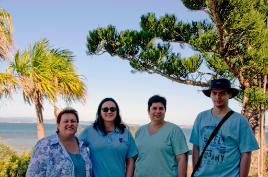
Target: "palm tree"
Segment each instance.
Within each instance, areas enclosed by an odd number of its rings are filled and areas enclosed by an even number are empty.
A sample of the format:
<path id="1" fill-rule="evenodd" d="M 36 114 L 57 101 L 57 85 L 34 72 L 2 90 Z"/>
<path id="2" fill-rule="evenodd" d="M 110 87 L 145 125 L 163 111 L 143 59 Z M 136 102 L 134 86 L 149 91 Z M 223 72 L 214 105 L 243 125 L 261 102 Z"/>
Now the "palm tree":
<path id="1" fill-rule="evenodd" d="M 81 79 L 79 75 L 76 74 L 73 63 L 73 56 L 71 52 L 67 50 L 53 49 L 49 46 L 49 40 L 43 39 L 42 41 L 36 42 L 32 48 L 25 50 L 22 54 L 18 51 L 15 56 L 14 62 L 11 63 L 10 67 L 13 71 L 13 73 L 17 80 L 19 87 L 22 88 L 24 100 L 30 104 L 34 104 L 36 109 L 37 121 L 37 138 L 40 139 L 45 136 L 44 122 L 43 115 L 43 102 L 46 98 L 49 102 L 54 103 L 61 97 L 69 102 L 77 100 L 84 101 L 86 91 L 85 86 Z"/>
<path id="2" fill-rule="evenodd" d="M 13 31 L 12 26 L 12 22 L 10 14 L 5 10 L 1 8 L 0 9 L 0 59 L 10 59 L 11 57 L 11 50 L 13 46 L 12 31 Z"/>

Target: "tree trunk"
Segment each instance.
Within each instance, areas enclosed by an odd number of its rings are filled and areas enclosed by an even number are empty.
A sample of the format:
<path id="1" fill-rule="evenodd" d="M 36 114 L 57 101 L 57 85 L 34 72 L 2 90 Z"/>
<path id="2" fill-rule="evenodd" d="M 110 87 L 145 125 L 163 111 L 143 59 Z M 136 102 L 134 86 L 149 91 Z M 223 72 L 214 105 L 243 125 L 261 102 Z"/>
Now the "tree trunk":
<path id="1" fill-rule="evenodd" d="M 57 106 L 55 102 L 54 103 L 53 105 L 54 109 L 54 113 L 55 119 L 57 122 L 57 117 L 60 112 L 60 108 Z"/>
<path id="2" fill-rule="evenodd" d="M 252 152 L 250 174 L 254 175 L 258 174 L 258 177 L 264 177 L 264 172 L 265 160 L 264 155 L 265 157 L 265 137 L 264 116 L 264 111 L 258 110 L 254 110 L 247 106 L 246 102 L 244 102 L 245 101 L 247 101 L 247 98 L 244 98 L 243 100 L 243 105 L 244 104 L 242 112 L 243 115 L 247 117 L 250 124 L 255 134 L 255 136 L 260 147 L 260 149 L 256 151 Z"/>
<path id="3" fill-rule="evenodd" d="M 40 102 L 38 103 L 35 104 L 35 105 L 37 117 L 37 139 L 39 140 L 45 137 L 45 131 L 43 119 L 42 108 L 42 106 Z"/>
<path id="4" fill-rule="evenodd" d="M 259 156 L 260 154 L 259 165 L 260 165 L 258 171 L 258 176 L 262 177 L 265 176 L 266 169 L 265 166 L 266 148 L 266 141 L 265 136 L 266 138 L 265 131 L 265 104 L 261 103 L 260 108 L 261 113 L 260 122 L 260 151 Z M 267 76 L 266 74 L 263 80 L 263 94 L 264 96 L 266 92 L 267 80 Z"/>
<path id="5" fill-rule="evenodd" d="M 260 144 L 259 157 L 259 161 L 258 176 L 260 177 L 264 177 L 265 175 L 265 170 L 266 172 L 265 165 L 266 150 L 265 129 L 265 111 L 263 108 L 261 111 L 260 128 Z"/>
<path id="6" fill-rule="evenodd" d="M 258 174 L 258 177 L 264 177 L 266 173 L 265 172 L 265 163 L 266 149 L 265 132 L 264 117 L 265 111 L 263 110 L 264 111 L 260 111 L 259 115 L 260 119 L 259 118 L 260 125 L 255 128 L 254 132 L 260 148 L 258 151 L 253 152 L 252 156 L 251 171 L 252 173 L 250 174 Z"/>
<path id="7" fill-rule="evenodd" d="M 250 124 L 254 132 L 256 139 L 258 143 L 259 145 L 260 143 L 260 125 L 258 124 L 259 116 L 258 112 L 256 110 L 252 110 L 252 109 L 248 107 L 244 107 L 242 113 L 247 117 Z M 250 174 L 254 175 L 258 174 L 259 160 L 259 150 L 257 151 L 253 151 L 252 154 L 251 163 Z"/>

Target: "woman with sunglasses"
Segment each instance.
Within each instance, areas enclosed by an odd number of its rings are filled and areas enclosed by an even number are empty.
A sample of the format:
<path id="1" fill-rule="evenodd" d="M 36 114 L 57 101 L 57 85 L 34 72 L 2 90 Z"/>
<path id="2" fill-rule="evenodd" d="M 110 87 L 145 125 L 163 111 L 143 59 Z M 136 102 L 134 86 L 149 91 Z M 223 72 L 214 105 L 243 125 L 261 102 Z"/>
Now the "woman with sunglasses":
<path id="1" fill-rule="evenodd" d="M 131 134 L 124 124 L 122 124 L 119 108 L 117 102 L 112 98 L 104 98 L 100 103 L 96 115 L 96 119 L 94 123 L 88 127 L 81 133 L 80 138 L 82 140 L 87 144 L 90 149 L 90 154 L 92 162 L 93 172 L 93 177 L 133 177 L 134 167 L 134 160 L 138 153 L 136 145 L 133 138 Z"/>

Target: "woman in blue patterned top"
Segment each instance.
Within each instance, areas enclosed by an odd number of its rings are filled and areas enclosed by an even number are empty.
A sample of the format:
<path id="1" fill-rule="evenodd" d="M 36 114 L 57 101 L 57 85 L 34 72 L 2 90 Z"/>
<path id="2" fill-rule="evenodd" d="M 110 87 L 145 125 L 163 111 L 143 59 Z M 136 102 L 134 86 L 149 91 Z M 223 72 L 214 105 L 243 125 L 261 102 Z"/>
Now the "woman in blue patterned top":
<path id="1" fill-rule="evenodd" d="M 97 113 L 97 117 L 93 125 L 91 125 L 84 130 L 80 136 L 81 139 L 86 143 L 87 143 L 90 149 L 90 153 L 93 167 L 93 177 L 133 177 L 134 165 L 134 159 L 137 155 L 137 148 L 135 144 L 134 140 L 131 134 L 124 124 L 121 123 L 120 111 L 118 105 L 114 99 L 110 98 L 106 98 L 101 101 L 98 107 Z"/>
<path id="2" fill-rule="evenodd" d="M 91 177 L 91 163 L 88 152 L 87 147 L 81 142 L 78 139 L 75 135 L 77 130 L 79 119 L 77 111 L 71 108 L 67 108 L 62 110 L 57 117 L 57 134 L 52 135 L 48 137 L 44 138 L 37 142 L 32 155 L 27 171 L 26 177 L 87 177 Z"/>

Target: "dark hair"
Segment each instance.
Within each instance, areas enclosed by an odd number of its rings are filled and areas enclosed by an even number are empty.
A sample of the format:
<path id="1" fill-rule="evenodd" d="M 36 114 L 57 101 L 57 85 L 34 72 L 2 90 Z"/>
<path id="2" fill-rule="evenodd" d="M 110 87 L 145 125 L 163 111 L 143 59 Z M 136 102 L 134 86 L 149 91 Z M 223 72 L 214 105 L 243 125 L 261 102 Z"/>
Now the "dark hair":
<path id="1" fill-rule="evenodd" d="M 67 113 L 71 113 L 75 115 L 77 122 L 78 123 L 79 123 L 79 119 L 78 112 L 74 109 L 70 107 L 67 107 L 65 108 L 61 111 L 60 112 L 57 116 L 57 121 L 56 119 L 57 123 L 58 124 L 59 124 L 61 120 L 63 114 Z M 56 132 L 58 133 L 59 132 L 58 128 Z"/>
<path id="2" fill-rule="evenodd" d="M 155 95 L 151 97 L 150 97 L 148 101 L 148 110 L 149 110 L 153 103 L 158 103 L 159 102 L 163 104 L 166 111 L 166 101 L 165 97 L 159 96 L 160 95 Z"/>
<path id="3" fill-rule="evenodd" d="M 101 115 L 101 109 L 103 104 L 108 101 L 112 101 L 115 105 L 117 109 L 116 114 L 116 116 L 114 120 L 114 126 L 119 129 L 120 133 L 123 133 L 126 126 L 122 123 L 122 119 L 121 119 L 119 107 L 116 101 L 112 98 L 104 98 L 100 103 L 98 107 L 96 115 L 96 119 L 94 123 L 93 124 L 94 129 L 99 130 L 104 134 L 102 135 L 107 135 L 107 133 L 105 129 L 103 118 Z"/>

